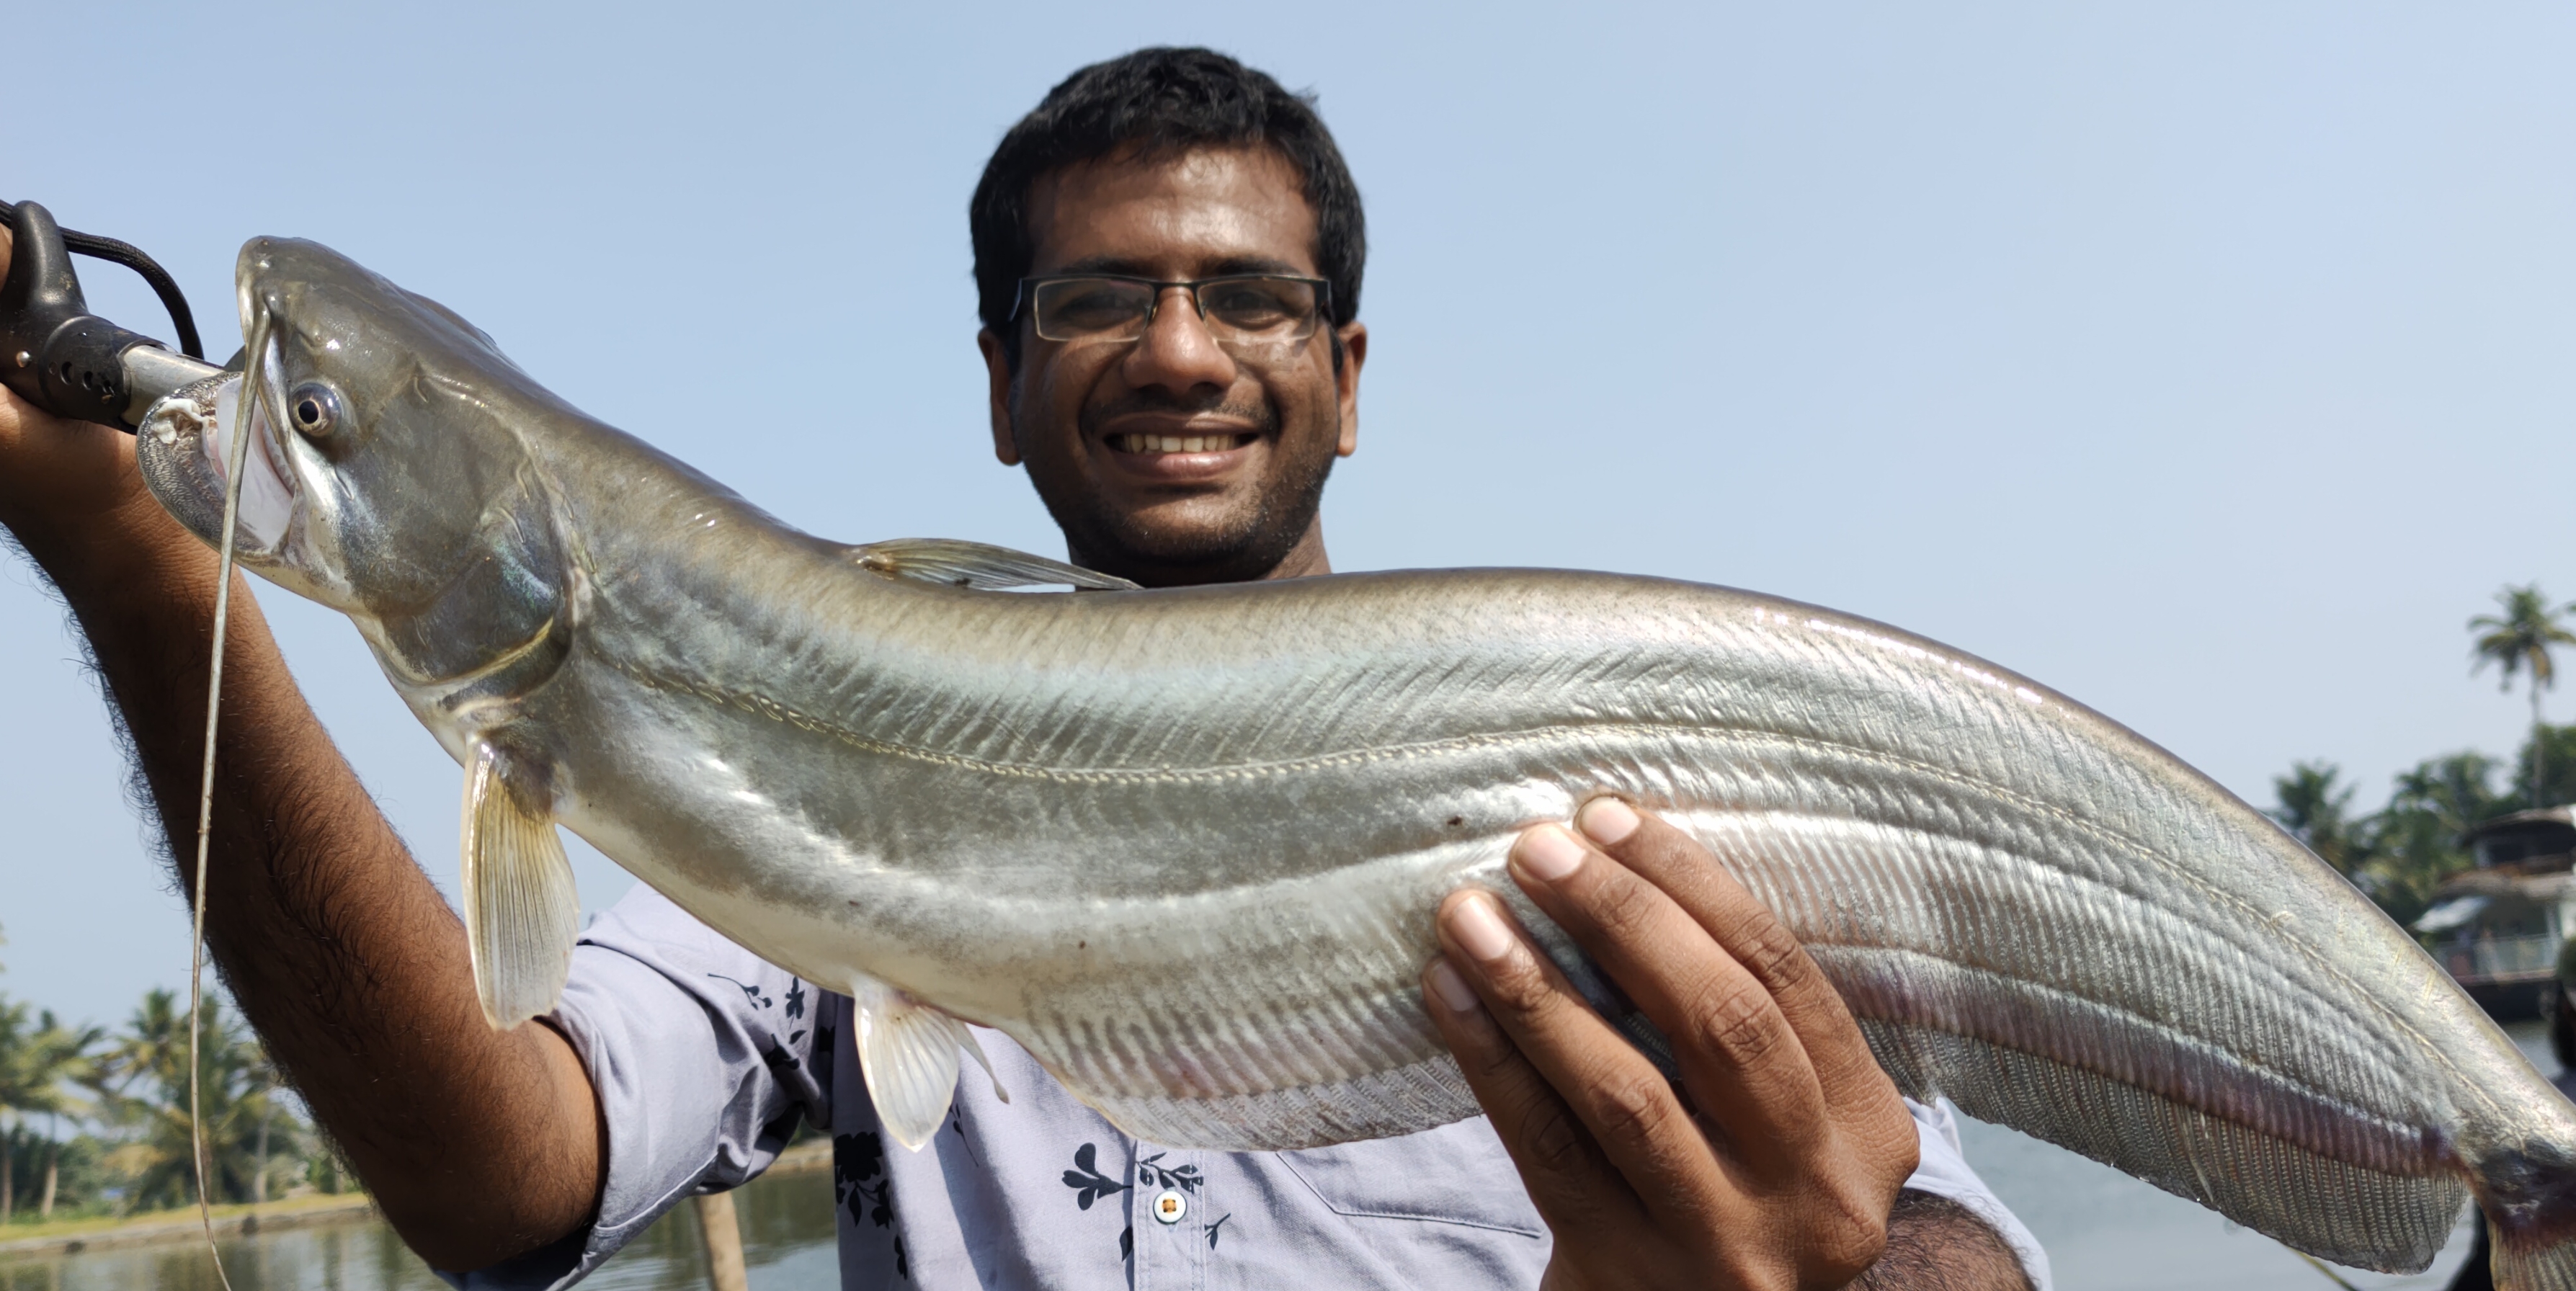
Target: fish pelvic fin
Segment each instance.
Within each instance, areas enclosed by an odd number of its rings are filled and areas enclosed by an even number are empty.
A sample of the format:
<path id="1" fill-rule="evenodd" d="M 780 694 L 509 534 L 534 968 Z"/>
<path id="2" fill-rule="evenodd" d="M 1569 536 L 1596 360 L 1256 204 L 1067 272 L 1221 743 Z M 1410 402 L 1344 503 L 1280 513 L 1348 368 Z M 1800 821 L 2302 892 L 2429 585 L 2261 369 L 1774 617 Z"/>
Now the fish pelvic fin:
<path id="1" fill-rule="evenodd" d="M 1138 583 L 1004 547 L 959 540 L 933 539 L 897 539 L 850 547 L 847 553 L 863 568 L 890 577 L 984 590 L 1034 586 L 1065 586 L 1089 590 L 1133 590 Z"/>
<path id="2" fill-rule="evenodd" d="M 570 958 L 578 933 L 579 903 L 574 879 L 551 814 L 551 772 L 543 762 L 517 755 L 501 744 L 477 741 L 467 768 L 462 833 L 462 889 L 470 953 L 477 994 L 488 1025 L 503 1031 L 556 1008 L 567 978 Z"/>
<path id="3" fill-rule="evenodd" d="M 959 1054 L 962 1048 L 985 1071 L 1000 1102 L 1009 1098 L 969 1028 L 961 1021 L 884 982 L 862 976 L 851 987 L 857 1023 L 856 1046 L 866 1084 L 883 1127 L 907 1149 L 918 1150 L 935 1134 L 948 1112 L 961 1069 Z"/>

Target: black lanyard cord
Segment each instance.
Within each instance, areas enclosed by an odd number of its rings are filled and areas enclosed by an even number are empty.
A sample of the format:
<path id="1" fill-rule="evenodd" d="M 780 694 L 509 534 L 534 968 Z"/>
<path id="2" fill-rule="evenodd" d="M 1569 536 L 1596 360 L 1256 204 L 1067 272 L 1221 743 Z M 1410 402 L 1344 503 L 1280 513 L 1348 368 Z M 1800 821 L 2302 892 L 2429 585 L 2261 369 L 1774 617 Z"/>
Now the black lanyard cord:
<path id="1" fill-rule="evenodd" d="M 160 299 L 175 325 L 183 354 L 203 361 L 204 353 L 188 302 L 173 278 L 142 250 L 120 240 L 63 229 L 61 233 L 66 250 L 123 265 L 140 275 Z M 0 202 L 0 223 L 16 234 L 17 224 L 15 203 Z"/>

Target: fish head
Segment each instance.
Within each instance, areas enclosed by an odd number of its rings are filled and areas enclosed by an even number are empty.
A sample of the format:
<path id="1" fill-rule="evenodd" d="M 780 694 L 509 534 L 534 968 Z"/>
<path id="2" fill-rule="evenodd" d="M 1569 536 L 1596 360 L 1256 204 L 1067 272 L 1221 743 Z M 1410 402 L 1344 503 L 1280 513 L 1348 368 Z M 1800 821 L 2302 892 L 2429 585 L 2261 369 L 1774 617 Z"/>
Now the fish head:
<path id="1" fill-rule="evenodd" d="M 236 284 L 245 344 L 244 369 L 181 391 L 147 416 L 140 442 L 145 480 L 165 508 L 209 545 L 221 546 L 232 458 L 243 461 L 234 547 L 239 563 L 289 590 L 354 616 L 381 620 L 433 601 L 486 554 L 494 514 L 523 493 L 528 453 L 512 429 L 512 412 L 528 400 L 557 403 L 501 354 L 487 335 L 435 301 L 404 290 L 329 248 L 310 241 L 263 237 L 245 244 L 237 261 Z"/>

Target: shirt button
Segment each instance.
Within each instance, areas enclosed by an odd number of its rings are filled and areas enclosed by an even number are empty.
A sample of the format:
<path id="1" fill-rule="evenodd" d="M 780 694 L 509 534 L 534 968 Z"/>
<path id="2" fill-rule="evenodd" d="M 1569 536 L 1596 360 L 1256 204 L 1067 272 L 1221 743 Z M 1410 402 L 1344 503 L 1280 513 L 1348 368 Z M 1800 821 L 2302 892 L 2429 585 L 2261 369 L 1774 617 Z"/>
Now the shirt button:
<path id="1" fill-rule="evenodd" d="M 1166 1189 L 1153 1199 L 1151 1205 L 1154 1218 L 1165 1225 L 1177 1224 L 1187 1213 L 1188 1201 L 1184 1194 L 1176 1190 Z"/>

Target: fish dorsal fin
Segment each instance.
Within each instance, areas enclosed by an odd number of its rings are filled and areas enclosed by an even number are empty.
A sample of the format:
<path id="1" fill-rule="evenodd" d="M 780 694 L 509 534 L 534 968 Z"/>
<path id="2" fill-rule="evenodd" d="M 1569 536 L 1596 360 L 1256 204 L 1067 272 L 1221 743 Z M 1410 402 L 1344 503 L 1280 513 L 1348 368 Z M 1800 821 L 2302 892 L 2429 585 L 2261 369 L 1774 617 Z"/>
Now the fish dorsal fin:
<path id="1" fill-rule="evenodd" d="M 960 1072 L 959 1050 L 969 1053 L 992 1081 L 996 1098 L 1007 1103 L 1009 1098 L 976 1040 L 963 1022 L 875 978 L 859 977 L 851 987 L 857 1026 L 856 1044 L 865 1081 L 882 1124 L 905 1148 L 916 1150 L 928 1142 L 946 1116 Z"/>
<path id="2" fill-rule="evenodd" d="M 553 1010 L 561 996 L 578 930 L 579 905 L 574 879 L 551 815 L 551 796 L 544 767 L 486 742 L 475 743 L 468 766 L 463 814 L 462 885 L 470 954 L 478 996 L 488 1024 L 502 1030 Z"/>
<path id="3" fill-rule="evenodd" d="M 957 540 L 933 539 L 898 539 L 850 547 L 848 551 L 858 565 L 885 576 L 985 590 L 1030 586 L 1064 586 L 1094 590 L 1131 590 L 1139 586 L 1131 581 L 1000 546 Z"/>

